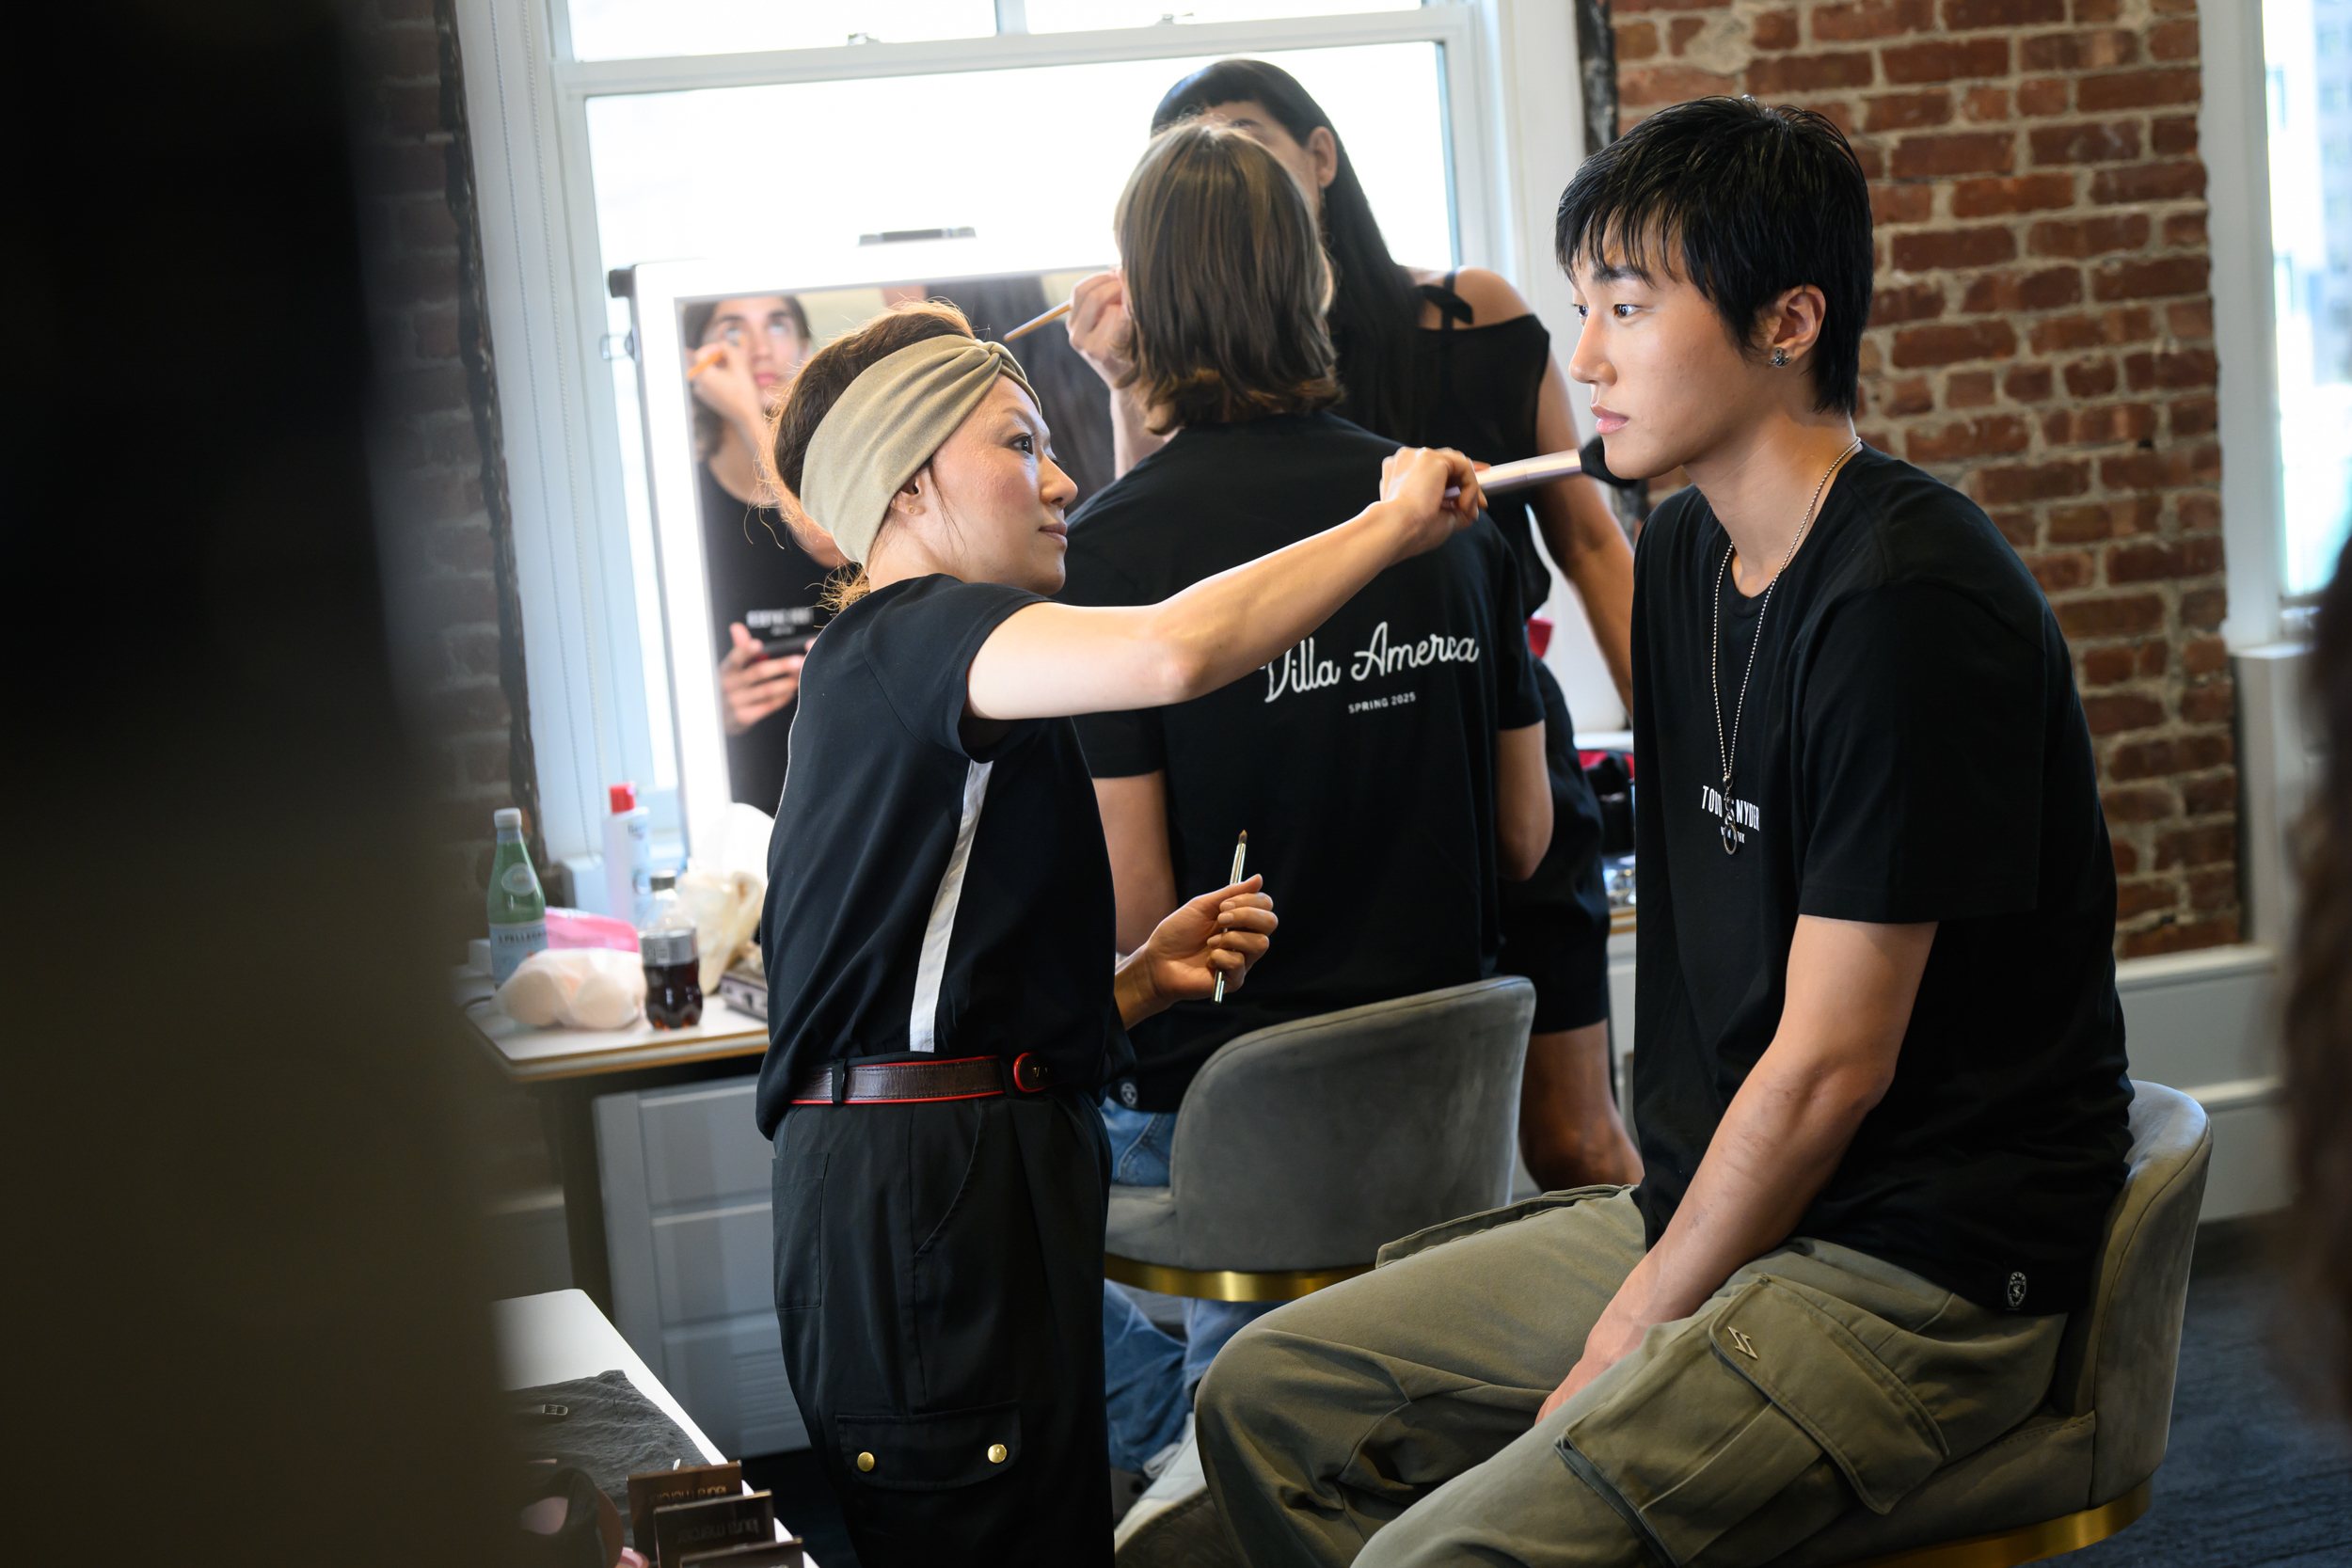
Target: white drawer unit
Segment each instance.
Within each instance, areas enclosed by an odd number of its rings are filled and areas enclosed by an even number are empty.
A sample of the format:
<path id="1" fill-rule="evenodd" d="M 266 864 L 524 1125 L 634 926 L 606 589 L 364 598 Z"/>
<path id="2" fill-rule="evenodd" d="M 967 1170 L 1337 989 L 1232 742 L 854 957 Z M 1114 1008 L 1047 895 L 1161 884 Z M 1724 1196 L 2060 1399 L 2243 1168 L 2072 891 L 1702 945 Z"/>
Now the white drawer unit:
<path id="1" fill-rule="evenodd" d="M 770 1145 L 756 1131 L 754 1116 L 755 1077 L 602 1096 L 594 1104 L 615 1324 L 714 1442 L 732 1457 L 805 1449 L 810 1441 L 789 1390 L 773 1305 Z"/>

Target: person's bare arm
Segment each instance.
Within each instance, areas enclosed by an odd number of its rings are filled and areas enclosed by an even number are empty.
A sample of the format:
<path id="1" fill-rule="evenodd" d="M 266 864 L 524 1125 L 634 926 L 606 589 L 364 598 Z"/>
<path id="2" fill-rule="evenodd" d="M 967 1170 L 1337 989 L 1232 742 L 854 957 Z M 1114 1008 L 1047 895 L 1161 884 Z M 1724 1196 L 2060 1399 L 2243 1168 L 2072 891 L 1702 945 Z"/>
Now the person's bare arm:
<path id="1" fill-rule="evenodd" d="M 1115 271 L 1087 277 L 1075 287 L 1066 325 L 1071 344 L 1093 369 L 1108 388 L 1114 440 L 1114 478 L 1120 476 L 1170 439 L 1149 429 L 1148 415 L 1131 388 L 1118 385 L 1131 366 L 1131 329 L 1123 291 L 1123 277 Z"/>
<path id="2" fill-rule="evenodd" d="M 1175 885 L 1166 816 L 1166 775 L 1164 770 L 1143 775 L 1095 779 L 1094 784 L 1111 865 L 1116 901 L 1115 941 L 1120 954 L 1132 953 L 1142 947 L 1155 929 L 1181 903 Z"/>
<path id="3" fill-rule="evenodd" d="M 1473 467 L 1459 452 L 1407 449 L 1384 461 L 1382 499 L 1351 520 L 1236 568 L 1211 577 L 1157 604 L 1138 607 L 1075 607 L 1048 602 L 1025 606 L 1001 623 L 974 657 L 967 678 L 968 713 L 985 722 L 1169 705 L 1213 691 L 1257 669 L 1307 636 L 1387 566 L 1437 546 L 1473 520 L 1482 502 Z M 1444 499 L 1449 484 L 1460 487 L 1455 500 Z"/>
<path id="4" fill-rule="evenodd" d="M 1665 1233 L 1628 1277 L 1588 1336 L 1581 1359 L 1541 1409 L 1539 1420 L 1636 1347 L 1649 1327 L 1692 1315 L 1738 1269 L 1785 1241 L 1834 1171 L 1863 1120 L 1890 1086 L 1936 925 L 1876 925 L 1804 916 L 1799 919 L 1788 959 L 1786 1005 L 1773 1039 L 1733 1100 Z"/>
<path id="5" fill-rule="evenodd" d="M 1496 746 L 1496 829 L 1498 870 L 1503 880 L 1521 881 L 1534 875 L 1549 846 L 1553 831 L 1553 801 L 1545 751 L 1547 727 L 1541 720 L 1533 725 L 1498 732 Z"/>

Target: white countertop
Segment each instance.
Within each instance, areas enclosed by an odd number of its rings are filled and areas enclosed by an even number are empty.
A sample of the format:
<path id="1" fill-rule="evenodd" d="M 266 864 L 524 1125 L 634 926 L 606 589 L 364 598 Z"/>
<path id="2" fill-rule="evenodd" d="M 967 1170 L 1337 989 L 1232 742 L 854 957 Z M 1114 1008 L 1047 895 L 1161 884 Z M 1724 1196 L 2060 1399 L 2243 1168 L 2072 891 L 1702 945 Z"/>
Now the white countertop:
<path id="1" fill-rule="evenodd" d="M 486 977 L 469 989 L 479 993 L 460 999 L 462 1015 L 499 1053 L 511 1076 L 526 1080 L 577 1077 L 643 1067 L 764 1054 L 768 1042 L 767 1023 L 750 1014 L 736 1010 L 716 994 L 707 995 L 701 1020 L 693 1026 L 660 1030 L 642 1019 L 619 1031 L 527 1026 L 501 1012 L 488 992 Z"/>

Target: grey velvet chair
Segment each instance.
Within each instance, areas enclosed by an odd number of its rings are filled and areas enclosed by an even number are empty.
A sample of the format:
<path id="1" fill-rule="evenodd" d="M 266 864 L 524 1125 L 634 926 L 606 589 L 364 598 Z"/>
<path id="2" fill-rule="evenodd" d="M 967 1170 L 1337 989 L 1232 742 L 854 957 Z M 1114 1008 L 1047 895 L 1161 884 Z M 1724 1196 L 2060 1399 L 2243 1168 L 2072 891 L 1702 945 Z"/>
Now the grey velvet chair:
<path id="1" fill-rule="evenodd" d="M 1535 1001 L 1532 984 L 1518 977 L 1489 980 L 1299 1020 L 1235 1037 L 1212 1055 L 1187 1091 L 1174 1127 L 1169 1187 L 1113 1187 L 1107 1219 L 1105 1275 L 1118 1281 L 1168 1293 L 1234 1301 L 1287 1301 L 1369 1269 L 1382 1243 L 1430 1225 L 1507 1203 L 1513 1172 L 1521 1072 Z"/>
<path id="2" fill-rule="evenodd" d="M 2152 1478 L 2165 1453 L 2190 1262 L 2212 1144 L 2204 1112 L 2193 1100 L 2169 1087 L 2136 1081 L 2128 1180 L 2108 1216 L 2102 1261 L 2091 1302 L 2067 1324 L 2049 1396 L 2042 1409 L 1985 1449 L 1936 1472 L 1884 1516 L 1857 1511 L 1775 1561 L 1774 1568 L 2011 1568 L 2093 1544 L 2123 1529 L 2149 1508 Z"/>

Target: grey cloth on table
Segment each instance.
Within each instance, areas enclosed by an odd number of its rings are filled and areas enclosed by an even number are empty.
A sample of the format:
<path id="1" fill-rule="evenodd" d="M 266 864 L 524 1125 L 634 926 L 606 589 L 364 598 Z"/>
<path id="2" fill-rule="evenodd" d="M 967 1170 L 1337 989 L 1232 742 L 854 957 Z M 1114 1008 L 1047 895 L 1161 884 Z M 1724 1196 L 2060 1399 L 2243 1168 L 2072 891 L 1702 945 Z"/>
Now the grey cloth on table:
<path id="1" fill-rule="evenodd" d="M 515 1420 L 516 1444 L 525 1460 L 552 1459 L 584 1469 L 628 1520 L 628 1479 L 630 1474 L 706 1464 L 702 1450 L 684 1431 L 631 1384 L 624 1371 L 612 1369 L 589 1377 L 510 1391 L 504 1396 L 511 1410 L 524 1411 L 544 1403 L 568 1406 L 569 1417 L 551 1422 Z"/>

